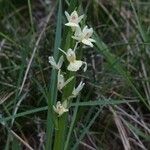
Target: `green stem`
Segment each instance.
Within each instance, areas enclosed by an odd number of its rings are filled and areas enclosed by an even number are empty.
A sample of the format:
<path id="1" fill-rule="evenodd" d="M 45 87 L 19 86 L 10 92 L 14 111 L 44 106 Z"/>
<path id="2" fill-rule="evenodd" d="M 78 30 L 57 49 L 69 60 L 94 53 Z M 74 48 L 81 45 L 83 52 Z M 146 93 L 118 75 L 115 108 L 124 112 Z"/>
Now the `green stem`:
<path id="1" fill-rule="evenodd" d="M 64 113 L 61 117 L 58 118 L 58 127 L 55 131 L 55 135 L 54 144 L 53 150 L 64 150 L 65 141 L 66 137 L 67 129 L 67 121 L 68 113 Z M 64 35 L 64 41 L 62 45 L 62 49 L 65 51 L 66 51 L 74 45 L 73 39 L 71 38 L 72 32 L 71 30 L 67 29 L 67 30 Z M 68 98 L 71 94 L 74 87 L 75 81 L 76 79 L 74 78 L 71 82 L 66 85 L 68 86 L 65 86 L 62 93 L 63 93 L 62 98 L 62 102 Z M 65 78 L 66 80 L 73 76 L 75 76 L 75 73 L 67 71 L 66 72 L 66 76 Z"/>
<path id="2" fill-rule="evenodd" d="M 54 149 L 55 150 L 63 150 L 65 141 L 66 129 L 67 119 L 68 113 L 64 113 L 61 117 L 58 118 L 58 129 L 56 129 L 55 134 Z"/>
<path id="3" fill-rule="evenodd" d="M 55 132 L 54 148 L 54 150 L 63 150 L 64 148 L 66 136 L 67 128 L 67 121 L 68 113 L 64 113 L 63 115 L 58 118 L 58 128 Z M 71 94 L 75 83 L 75 78 L 69 83 L 68 84 L 65 88 L 64 88 L 62 97 L 62 101 L 66 100 Z M 75 75 L 73 74 L 75 73 L 67 71 L 66 75 L 67 73 L 67 76 L 68 74 L 67 79 Z"/>

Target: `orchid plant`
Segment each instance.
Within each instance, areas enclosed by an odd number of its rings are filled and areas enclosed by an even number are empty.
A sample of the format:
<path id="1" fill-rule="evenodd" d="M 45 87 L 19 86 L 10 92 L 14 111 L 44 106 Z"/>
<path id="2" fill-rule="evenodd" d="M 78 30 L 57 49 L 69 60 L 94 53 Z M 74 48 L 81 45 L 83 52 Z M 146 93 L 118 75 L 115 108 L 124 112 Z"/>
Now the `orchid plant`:
<path id="1" fill-rule="evenodd" d="M 58 89 L 60 95 L 59 96 L 60 99 L 55 103 L 57 104 L 53 104 L 53 109 L 52 111 L 54 115 L 55 121 L 55 127 L 54 146 L 54 150 L 63 150 L 65 146 L 64 143 L 64 136 L 66 136 L 67 124 L 67 120 L 68 116 L 67 114 L 69 111 L 72 100 L 77 97 L 84 87 L 85 84 L 82 80 L 76 87 L 75 83 L 76 79 L 76 72 L 83 69 L 84 73 L 87 69 L 87 63 L 80 58 L 79 60 L 78 55 L 82 53 L 78 52 L 79 46 L 81 47 L 81 45 L 93 47 L 93 43 L 96 42 L 92 37 L 93 32 L 93 28 L 90 28 L 86 25 L 81 27 L 81 22 L 84 17 L 84 15 L 78 15 L 77 11 L 73 11 L 70 15 L 66 10 L 65 12 L 67 23 L 64 24 L 67 28 L 71 27 L 71 30 L 68 30 L 68 33 L 67 38 L 70 40 L 65 43 L 64 42 L 64 47 L 68 47 L 67 49 L 63 49 L 59 48 L 59 51 L 61 55 L 59 59 L 55 60 L 53 56 L 49 56 L 49 63 L 51 64 L 52 68 L 56 70 L 57 76 L 57 91 Z"/>
<path id="2" fill-rule="evenodd" d="M 87 64 L 85 61 L 79 60 L 76 58 L 77 48 L 79 43 L 82 43 L 87 46 L 93 47 L 93 42 L 95 42 L 95 40 L 91 38 L 91 37 L 93 33 L 93 28 L 88 28 L 87 24 L 82 30 L 80 26 L 81 25 L 79 25 L 84 16 L 84 15 L 79 16 L 77 12 L 78 11 L 74 11 L 70 14 L 66 11 L 65 10 L 65 14 L 68 21 L 65 25 L 72 28 L 73 33 L 74 34 L 70 37 L 76 41 L 76 43 L 73 49 L 71 48 L 70 48 L 67 50 L 63 50 L 60 48 L 58 49 L 62 52 L 62 56 L 59 59 L 57 63 L 51 55 L 49 58 L 49 62 L 52 66 L 54 69 L 58 70 L 57 81 L 57 88 L 61 93 L 62 91 L 62 89 L 68 85 L 72 80 L 76 76 L 73 76 L 65 80 L 65 78 L 63 74 L 65 74 L 65 72 L 63 72 L 61 68 L 65 59 L 66 59 L 68 63 L 66 67 L 67 70 L 71 72 L 77 72 L 84 64 L 84 69 L 83 67 L 84 73 L 87 69 Z M 55 113 L 56 113 L 58 117 L 61 117 L 64 113 L 69 111 L 69 104 L 68 106 L 70 100 L 78 96 L 78 95 L 83 88 L 85 84 L 82 80 L 79 85 L 75 88 L 74 86 L 72 93 L 68 96 L 65 101 L 59 101 L 56 103 L 56 107 L 55 105 L 53 105 L 53 109 Z M 63 57 L 65 56 L 66 58 Z"/>

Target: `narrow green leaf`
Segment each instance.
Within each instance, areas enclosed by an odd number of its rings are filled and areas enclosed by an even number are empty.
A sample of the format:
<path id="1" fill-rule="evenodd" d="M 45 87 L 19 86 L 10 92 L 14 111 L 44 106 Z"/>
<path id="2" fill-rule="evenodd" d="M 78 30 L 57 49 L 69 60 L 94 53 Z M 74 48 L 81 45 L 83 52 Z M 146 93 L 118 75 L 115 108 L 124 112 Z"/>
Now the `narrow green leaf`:
<path id="1" fill-rule="evenodd" d="M 34 33 L 34 26 L 32 13 L 31 2 L 31 0 L 28 0 L 28 5 L 29 11 L 30 21 L 32 33 Z"/>
<path id="2" fill-rule="evenodd" d="M 52 105 L 56 102 L 57 94 L 57 84 L 56 86 L 57 78 L 57 71 L 54 69 L 53 68 L 51 75 L 50 91 L 50 95 L 48 103 L 48 107 L 47 122 L 46 137 L 47 137 L 46 140 L 47 138 L 46 145 L 46 150 L 51 150 L 52 148 L 52 139 L 54 127 L 53 120 L 52 118 L 54 118 L 53 115 L 52 109 L 53 111 Z M 57 61 L 58 59 L 59 54 L 59 50 L 58 48 L 60 47 L 62 34 L 61 31 L 62 33 L 62 2 L 63 1 L 59 0 L 59 6 L 58 10 L 57 19 L 56 34 L 54 47 L 53 54 L 55 60 Z"/>
<path id="3" fill-rule="evenodd" d="M 103 106 L 112 105 L 123 104 L 133 102 L 140 102 L 137 100 L 113 100 L 109 99 L 111 100 L 99 100 L 95 101 L 81 102 L 72 103 L 71 106 L 90 106 L 103 105 Z"/>
<path id="4" fill-rule="evenodd" d="M 71 138 L 71 136 L 75 122 L 78 110 L 78 105 L 76 105 L 74 111 L 72 118 L 70 127 L 68 133 L 65 144 L 64 149 L 65 150 L 69 149 L 68 148 L 69 142 Z M 81 97 L 78 97 L 77 102 L 78 103 L 80 98 Z"/>
<path id="5" fill-rule="evenodd" d="M 46 106 L 44 107 L 42 107 L 34 109 L 27 111 L 19 113 L 15 115 L 12 115 L 8 117 L 2 118 L 0 118 L 0 123 L 6 122 L 12 119 L 19 118 L 17 117 L 22 117 L 30 114 L 34 114 L 35 113 L 44 111 L 48 109 L 48 107 Z"/>
<path id="6" fill-rule="evenodd" d="M 81 102 L 72 103 L 70 106 L 76 107 L 81 106 L 93 106 L 104 105 L 102 106 L 112 105 L 123 104 L 133 102 L 140 102 L 136 100 L 129 100 L 131 101 L 124 100 L 120 101 L 122 100 L 108 100 L 110 101 L 106 100 L 97 100 L 97 101 Z M 9 120 L 20 117 L 25 116 L 31 114 L 38 113 L 36 112 L 46 111 L 48 108 L 48 106 L 44 106 L 46 107 L 42 107 L 34 109 L 19 113 L 15 115 L 12 115 L 8 117 L 2 118 L 0 118 L 0 123 L 9 121 Z"/>

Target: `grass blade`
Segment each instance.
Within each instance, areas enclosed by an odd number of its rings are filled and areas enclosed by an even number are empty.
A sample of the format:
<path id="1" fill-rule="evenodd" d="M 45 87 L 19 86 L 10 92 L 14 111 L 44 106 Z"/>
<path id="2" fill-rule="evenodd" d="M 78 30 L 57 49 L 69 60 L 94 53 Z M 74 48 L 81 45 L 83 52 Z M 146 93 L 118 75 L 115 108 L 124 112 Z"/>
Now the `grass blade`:
<path id="1" fill-rule="evenodd" d="M 46 146 L 46 150 L 51 150 L 52 146 L 52 139 L 54 127 L 52 119 L 53 118 L 52 109 L 53 111 L 52 107 L 52 103 L 53 105 L 56 101 L 57 95 L 56 83 L 57 77 L 57 71 L 53 69 L 51 75 L 50 91 L 50 95 L 48 103 L 48 107 L 47 122 L 47 128 L 46 132 L 47 136 Z M 57 21 L 56 34 L 54 48 L 53 53 L 55 61 L 56 60 L 58 60 L 59 51 L 58 49 L 60 46 L 61 42 L 61 38 L 62 22 L 62 4 L 61 0 L 59 0 L 59 5 L 57 17 Z"/>
<path id="2" fill-rule="evenodd" d="M 65 150 L 67 150 L 68 149 L 69 141 L 70 140 L 73 129 L 75 122 L 78 110 L 78 107 L 80 106 L 76 105 L 75 108 L 71 122 L 71 123 L 68 133 L 65 144 L 64 149 Z M 80 98 L 78 98 L 77 101 L 78 104 Z"/>
<path id="3" fill-rule="evenodd" d="M 136 100 L 128 100 L 130 101 L 124 100 L 113 100 L 109 99 L 111 100 L 99 100 L 95 101 L 81 102 L 72 103 L 71 106 L 93 106 L 104 105 L 105 106 L 110 105 L 114 105 L 127 103 L 134 102 L 139 102 Z"/>

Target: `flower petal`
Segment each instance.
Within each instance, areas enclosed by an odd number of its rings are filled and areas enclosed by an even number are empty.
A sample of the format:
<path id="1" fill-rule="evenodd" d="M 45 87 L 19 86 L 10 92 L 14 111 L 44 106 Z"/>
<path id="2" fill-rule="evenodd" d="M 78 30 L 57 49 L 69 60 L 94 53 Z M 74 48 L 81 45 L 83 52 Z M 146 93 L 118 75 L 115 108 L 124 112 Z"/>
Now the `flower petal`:
<path id="1" fill-rule="evenodd" d="M 93 28 L 89 28 L 91 29 L 88 29 L 88 36 L 91 37 L 93 33 Z"/>
<path id="2" fill-rule="evenodd" d="M 93 47 L 93 45 L 90 40 L 84 39 L 82 41 L 83 44 Z"/>
<path id="3" fill-rule="evenodd" d="M 84 33 L 88 31 L 88 26 L 87 25 L 83 28 L 82 32 Z"/>
<path id="4" fill-rule="evenodd" d="M 73 35 L 77 36 L 81 36 L 82 34 L 82 32 L 80 27 L 79 25 L 76 29 L 75 34 Z"/>
<path id="5" fill-rule="evenodd" d="M 72 38 L 76 40 L 81 41 L 81 38 L 80 37 L 72 36 Z"/>
<path id="6" fill-rule="evenodd" d="M 71 16 L 74 16 L 78 18 L 78 16 L 77 11 L 73 11 L 71 14 Z"/>
<path id="7" fill-rule="evenodd" d="M 56 69 L 58 69 L 58 67 L 53 57 L 51 56 L 47 57 L 49 58 L 49 63 Z"/>
<path id="8" fill-rule="evenodd" d="M 63 75 L 61 73 L 60 75 L 60 70 L 58 71 L 57 80 L 57 87 L 60 92 L 61 90 L 64 86 L 65 80 Z"/>
<path id="9" fill-rule="evenodd" d="M 78 24 L 84 17 L 84 15 L 81 15 L 78 19 Z"/>
<path id="10" fill-rule="evenodd" d="M 79 85 L 78 85 L 76 89 L 75 87 L 72 93 L 74 98 L 75 97 L 76 97 L 83 88 L 85 84 L 84 82 L 83 84 L 82 80 Z"/>
<path id="11" fill-rule="evenodd" d="M 75 61 L 70 63 L 67 68 L 69 71 L 78 71 L 82 65 L 84 63 L 82 61 L 78 60 Z"/>
<path id="12" fill-rule="evenodd" d="M 57 113 L 58 113 L 57 109 L 53 104 L 53 110 Z"/>
<path id="13" fill-rule="evenodd" d="M 57 66 L 58 64 L 59 69 L 60 69 L 63 63 L 64 59 L 64 57 L 62 55 L 59 60 Z"/>
<path id="14" fill-rule="evenodd" d="M 75 23 L 69 22 L 64 25 L 68 26 L 73 27 L 78 27 L 79 25 Z"/>
<path id="15" fill-rule="evenodd" d="M 87 39 L 90 40 L 92 42 L 97 42 L 93 39 L 91 38 Z"/>
<path id="16" fill-rule="evenodd" d="M 85 65 L 83 71 L 84 69 L 84 73 L 87 69 L 87 63 L 85 62 L 82 63 Z"/>
<path id="17" fill-rule="evenodd" d="M 74 51 L 70 48 L 69 48 L 67 52 L 67 59 L 70 63 L 75 61 L 76 60 L 76 56 Z"/>
<path id="18" fill-rule="evenodd" d="M 70 16 L 68 12 L 66 11 L 65 10 L 65 14 L 68 21 L 70 20 Z"/>

